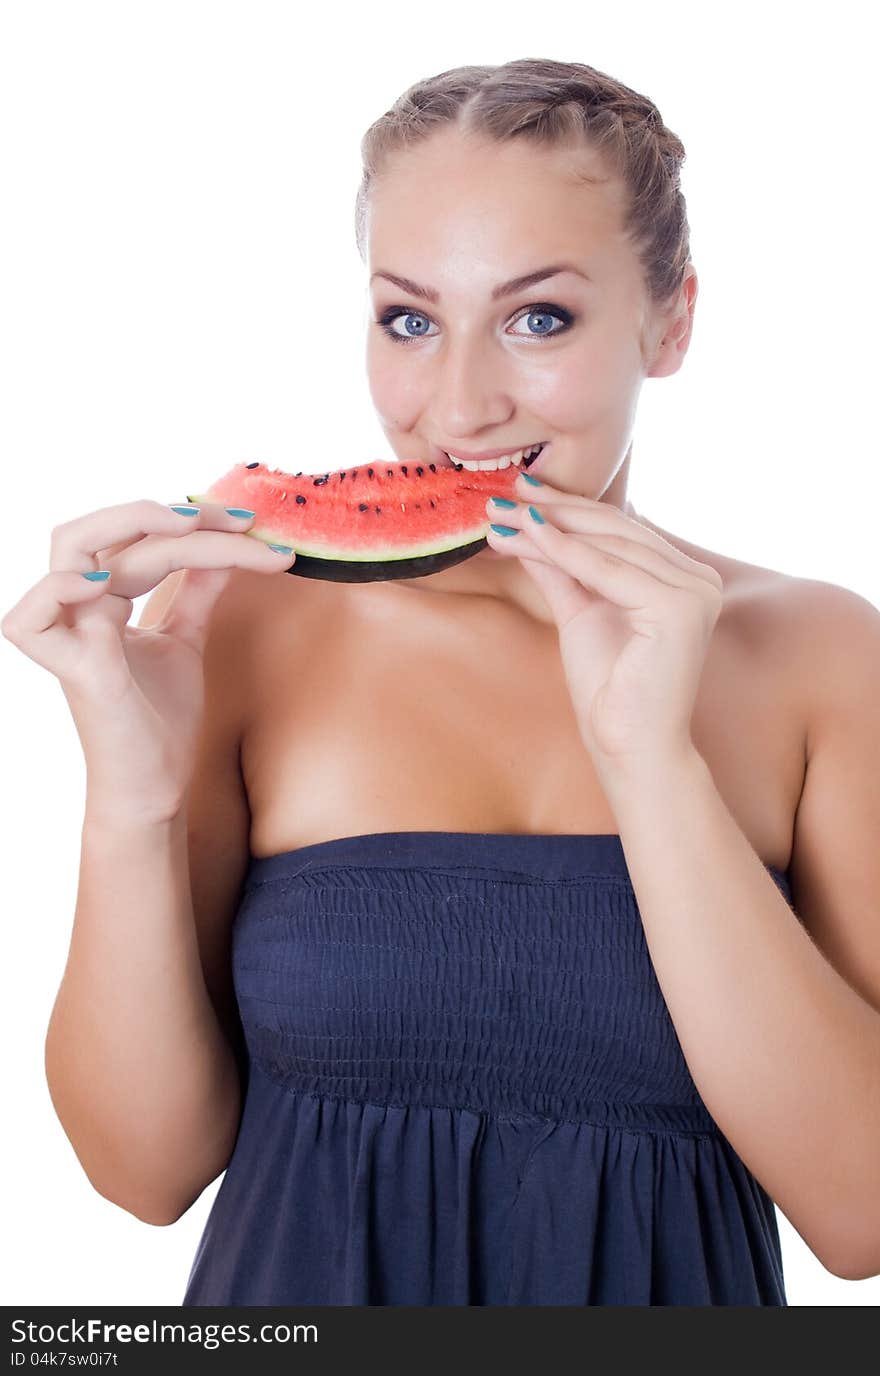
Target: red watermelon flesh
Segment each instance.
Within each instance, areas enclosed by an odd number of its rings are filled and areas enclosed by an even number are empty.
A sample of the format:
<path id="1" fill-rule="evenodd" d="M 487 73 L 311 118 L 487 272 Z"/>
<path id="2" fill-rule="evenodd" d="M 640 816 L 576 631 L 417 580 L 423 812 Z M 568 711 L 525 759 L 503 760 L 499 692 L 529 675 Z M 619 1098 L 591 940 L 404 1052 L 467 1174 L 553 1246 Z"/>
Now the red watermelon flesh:
<path id="1" fill-rule="evenodd" d="M 420 577 L 464 561 L 486 547 L 489 521 L 485 503 L 490 495 L 511 497 L 519 468 L 512 464 L 504 470 L 473 472 L 463 468 L 377 462 L 320 474 L 289 474 L 258 462 L 237 464 L 204 492 L 186 498 L 191 502 L 211 502 L 250 509 L 257 513 L 248 534 L 265 542 L 290 545 L 297 555 L 288 573 L 339 582 L 364 582 Z"/>

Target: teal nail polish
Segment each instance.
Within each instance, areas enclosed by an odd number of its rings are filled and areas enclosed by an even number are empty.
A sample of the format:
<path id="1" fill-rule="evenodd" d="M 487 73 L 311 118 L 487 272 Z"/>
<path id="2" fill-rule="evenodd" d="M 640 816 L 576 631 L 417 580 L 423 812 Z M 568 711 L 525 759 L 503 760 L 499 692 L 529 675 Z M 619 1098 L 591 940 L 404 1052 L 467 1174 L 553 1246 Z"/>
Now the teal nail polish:
<path id="1" fill-rule="evenodd" d="M 269 548 L 277 552 L 288 555 L 292 552 L 292 548 L 282 544 L 269 544 Z"/>
<path id="2" fill-rule="evenodd" d="M 518 504 L 517 502 L 502 498 L 493 496 L 490 499 L 493 504 L 497 506 L 510 509 L 514 509 Z"/>
<path id="3" fill-rule="evenodd" d="M 528 509 L 529 514 L 533 520 L 539 523 L 546 523 L 544 519 L 534 506 L 530 505 L 529 504 Z"/>
<path id="4" fill-rule="evenodd" d="M 105 581 L 110 575 L 110 570 L 106 571 L 95 571 L 85 572 L 81 575 L 87 579 L 93 581 Z"/>
<path id="5" fill-rule="evenodd" d="M 227 513 L 234 517 L 248 519 L 254 516 L 255 512 L 251 510 L 240 508 L 225 508 Z"/>
<path id="6" fill-rule="evenodd" d="M 490 528 L 496 533 L 503 536 L 515 535 L 519 529 L 497 524 L 490 523 Z"/>
<path id="7" fill-rule="evenodd" d="M 542 481 L 527 473 L 523 472 L 521 475 L 525 481 L 534 486 L 541 486 L 543 485 Z"/>
<path id="8" fill-rule="evenodd" d="M 196 506 L 171 505 L 171 510 L 187 516 L 198 516 L 200 508 Z"/>

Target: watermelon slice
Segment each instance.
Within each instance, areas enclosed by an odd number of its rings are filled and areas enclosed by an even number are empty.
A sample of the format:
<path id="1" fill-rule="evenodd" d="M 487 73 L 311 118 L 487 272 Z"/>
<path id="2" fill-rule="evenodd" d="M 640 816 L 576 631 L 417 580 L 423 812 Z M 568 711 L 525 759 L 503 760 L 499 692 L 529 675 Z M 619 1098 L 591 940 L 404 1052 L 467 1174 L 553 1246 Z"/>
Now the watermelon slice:
<path id="1" fill-rule="evenodd" d="M 514 464 L 503 470 L 475 472 L 462 468 L 380 462 L 319 474 L 289 474 L 257 462 L 238 464 L 203 492 L 187 497 L 188 502 L 212 502 L 254 510 L 256 514 L 248 534 L 267 543 L 291 545 L 297 555 L 288 573 L 335 582 L 367 582 L 420 577 L 439 571 L 470 558 L 486 546 L 489 521 L 485 502 L 490 495 L 512 496 L 518 469 Z"/>

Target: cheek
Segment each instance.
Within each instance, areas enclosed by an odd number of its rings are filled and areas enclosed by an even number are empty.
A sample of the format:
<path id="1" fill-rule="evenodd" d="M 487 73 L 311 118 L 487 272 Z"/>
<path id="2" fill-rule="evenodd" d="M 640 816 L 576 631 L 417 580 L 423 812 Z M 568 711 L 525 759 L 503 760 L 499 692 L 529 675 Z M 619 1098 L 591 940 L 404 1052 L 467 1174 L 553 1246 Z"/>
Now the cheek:
<path id="1" fill-rule="evenodd" d="M 367 347 L 366 362 L 368 388 L 375 409 L 387 421 L 394 421 L 399 424 L 405 423 L 412 413 L 423 405 L 424 382 L 418 377 L 418 370 L 401 366 L 394 353 L 396 346 L 402 353 L 406 347 L 370 342 Z"/>
<path id="2" fill-rule="evenodd" d="M 586 426 L 598 406 L 602 391 L 602 382 L 585 358 L 563 357 L 561 353 L 551 367 L 546 366 L 532 377 L 520 398 L 520 403 L 559 432 L 576 431 Z"/>
<path id="3" fill-rule="evenodd" d="M 629 355 L 609 347 L 561 353 L 550 368 L 546 366 L 529 379 L 527 398 L 524 392 L 520 400 L 560 432 L 576 432 L 600 423 L 609 414 L 628 407 L 628 399 L 635 383 Z"/>

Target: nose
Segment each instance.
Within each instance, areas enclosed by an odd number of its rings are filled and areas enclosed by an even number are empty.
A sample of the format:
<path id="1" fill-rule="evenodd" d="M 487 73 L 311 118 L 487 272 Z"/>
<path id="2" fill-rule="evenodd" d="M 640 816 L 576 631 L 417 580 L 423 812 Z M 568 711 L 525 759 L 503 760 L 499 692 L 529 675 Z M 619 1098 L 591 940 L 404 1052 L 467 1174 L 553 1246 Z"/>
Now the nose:
<path id="1" fill-rule="evenodd" d="M 433 391 L 433 407 L 437 430 L 451 439 L 467 439 L 476 437 L 484 430 L 503 426 L 509 419 L 513 408 L 504 361 L 492 349 L 473 341 L 460 340 L 446 349 L 437 362 L 437 374 Z"/>

